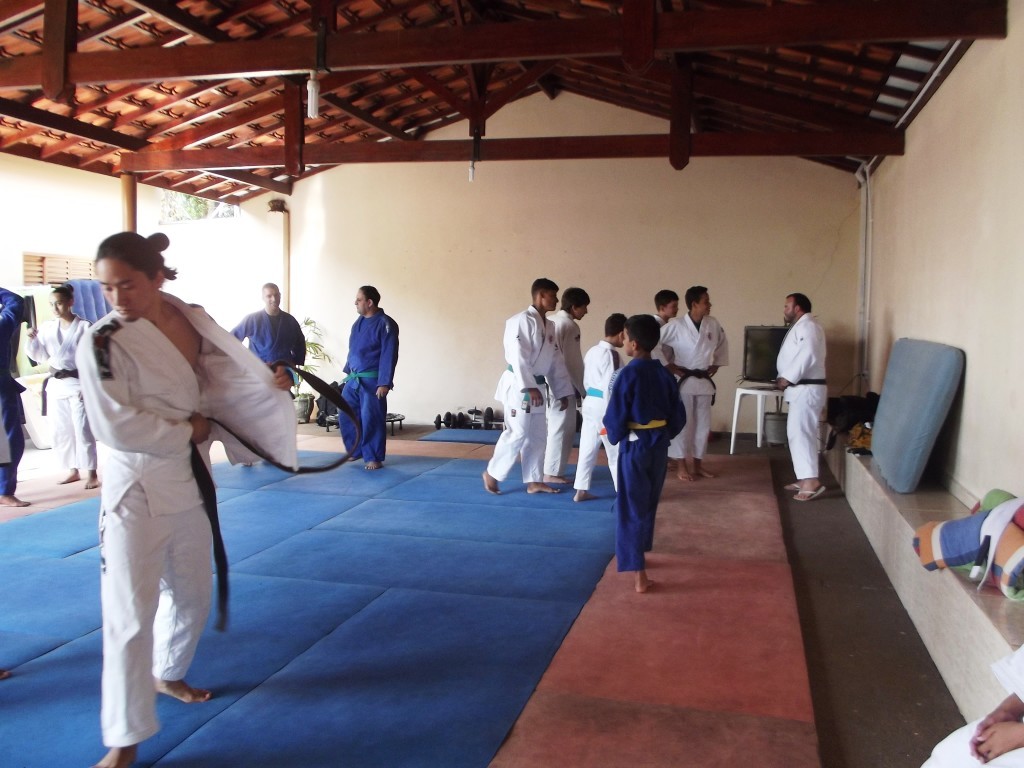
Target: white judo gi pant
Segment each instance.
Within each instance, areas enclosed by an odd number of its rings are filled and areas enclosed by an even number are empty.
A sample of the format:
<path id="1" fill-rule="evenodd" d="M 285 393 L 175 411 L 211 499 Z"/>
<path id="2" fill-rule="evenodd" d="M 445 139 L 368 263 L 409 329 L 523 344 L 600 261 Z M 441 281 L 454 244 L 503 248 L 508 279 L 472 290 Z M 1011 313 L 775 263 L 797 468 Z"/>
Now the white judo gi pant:
<path id="1" fill-rule="evenodd" d="M 929 759 L 923 764 L 922 768 L 979 768 L 983 765 L 987 768 L 1024 768 L 1024 748 L 1013 750 L 983 764 L 971 755 L 970 742 L 981 720 L 976 720 L 953 732 L 935 747 Z"/>
<path id="2" fill-rule="evenodd" d="M 103 618 L 103 657 L 101 723 L 104 744 L 109 747 L 126 747 L 143 741 L 159 731 L 155 708 L 154 679 L 182 680 L 191 663 L 210 610 L 212 579 L 211 555 L 212 533 L 206 513 L 201 505 L 187 511 L 164 515 L 151 515 L 141 486 L 133 486 L 114 510 L 101 512 L 100 525 L 101 561 L 101 599 Z"/>
<path id="3" fill-rule="evenodd" d="M 96 443 L 88 422 L 81 392 L 62 399 L 49 396 L 48 402 L 53 434 L 53 447 L 61 467 L 90 471 L 95 471 L 97 467 Z"/>
<path id="4" fill-rule="evenodd" d="M 827 401 L 827 388 L 823 385 L 802 385 L 787 388 L 785 397 L 789 405 L 787 420 L 787 438 L 797 480 L 815 478 L 819 476 L 819 428 L 820 418 Z"/>
<path id="5" fill-rule="evenodd" d="M 506 480 L 517 459 L 521 459 L 523 483 L 542 482 L 546 440 L 546 409 L 544 405 L 531 406 L 529 413 L 524 408 L 522 393 L 512 393 L 516 399 L 507 399 L 503 402 L 504 412 L 504 429 L 499 437 L 487 469 L 487 473 L 499 481 Z"/>
<path id="6" fill-rule="evenodd" d="M 606 435 L 599 434 L 603 427 L 602 421 L 588 414 L 584 410 L 576 472 L 573 486 L 575 490 L 589 490 L 600 444 L 603 442 L 614 488 L 617 492 L 618 482 L 617 473 L 618 445 L 611 444 Z"/>
<path id="7" fill-rule="evenodd" d="M 567 408 L 562 411 L 560 401 L 549 395 L 546 408 L 547 434 L 544 461 L 544 474 L 554 476 L 563 476 L 565 472 L 576 431 L 577 415 L 576 396 L 567 397 Z"/>
<path id="8" fill-rule="evenodd" d="M 703 460 L 706 452 L 710 432 L 713 395 L 681 393 L 680 398 L 686 413 L 686 423 L 682 431 L 670 441 L 668 456 L 674 460 L 691 458 Z"/>

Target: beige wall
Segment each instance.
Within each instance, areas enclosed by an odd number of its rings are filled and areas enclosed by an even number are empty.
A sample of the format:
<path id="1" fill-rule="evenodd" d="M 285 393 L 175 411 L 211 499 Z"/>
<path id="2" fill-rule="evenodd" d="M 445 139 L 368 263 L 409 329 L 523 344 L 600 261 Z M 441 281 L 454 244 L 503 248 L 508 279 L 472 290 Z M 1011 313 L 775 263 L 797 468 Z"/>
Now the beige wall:
<path id="1" fill-rule="evenodd" d="M 943 435 L 937 457 L 952 491 L 968 504 L 995 486 L 1024 495 L 1020 466 L 1024 450 L 1024 358 L 1024 325 L 1018 321 L 1021 287 L 1024 283 L 1024 153 L 1024 90 L 1020 86 L 1020 74 L 1024 69 L 1024 0 L 1010 0 L 1008 40 L 975 43 L 907 132 L 907 155 L 884 162 L 873 179 L 873 260 L 870 316 L 871 386 L 880 388 L 891 341 L 905 336 L 950 344 L 966 351 L 966 373 L 962 395 L 954 404 L 953 417 Z"/>
<path id="2" fill-rule="evenodd" d="M 682 293 L 693 283 L 705 284 L 731 343 L 731 365 L 719 374 L 719 397 L 714 413 L 714 429 L 729 428 L 735 380 L 741 369 L 744 324 L 779 324 L 785 293 L 799 290 L 810 296 L 829 336 L 830 380 L 838 389 L 853 376 L 859 241 L 859 194 L 853 176 L 798 159 L 695 159 L 684 172 L 673 171 L 666 160 L 575 161 L 480 163 L 471 184 L 466 163 L 348 166 L 320 174 L 298 185 L 289 203 L 293 212 L 294 256 L 297 272 L 294 305 L 329 329 L 328 346 L 343 360 L 354 312 L 352 304 L 358 285 L 373 284 L 382 292 L 382 305 L 401 326 L 401 360 L 390 408 L 422 422 L 448 410 L 493 406 L 494 385 L 503 366 L 501 335 L 505 319 L 530 304 L 529 287 L 534 278 L 547 275 L 563 288 L 579 284 L 591 294 L 590 314 L 582 322 L 584 350 L 601 338 L 604 317 L 613 312 L 653 312 L 653 293 L 664 287 Z M 488 137 L 665 131 L 664 123 L 564 94 L 552 102 L 539 94 L 505 108 L 488 125 Z M 754 431 L 753 402 L 744 405 L 743 431 Z M 464 138 L 462 128 L 445 137 Z"/>

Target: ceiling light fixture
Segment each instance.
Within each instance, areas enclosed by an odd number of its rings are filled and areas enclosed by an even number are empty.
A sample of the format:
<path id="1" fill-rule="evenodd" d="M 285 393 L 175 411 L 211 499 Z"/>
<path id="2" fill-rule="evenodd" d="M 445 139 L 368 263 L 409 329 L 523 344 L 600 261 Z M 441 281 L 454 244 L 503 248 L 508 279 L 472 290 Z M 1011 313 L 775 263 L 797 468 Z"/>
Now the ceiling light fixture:
<path id="1" fill-rule="evenodd" d="M 307 81 L 307 118 L 314 119 L 319 116 L 320 85 L 316 71 L 310 69 Z"/>

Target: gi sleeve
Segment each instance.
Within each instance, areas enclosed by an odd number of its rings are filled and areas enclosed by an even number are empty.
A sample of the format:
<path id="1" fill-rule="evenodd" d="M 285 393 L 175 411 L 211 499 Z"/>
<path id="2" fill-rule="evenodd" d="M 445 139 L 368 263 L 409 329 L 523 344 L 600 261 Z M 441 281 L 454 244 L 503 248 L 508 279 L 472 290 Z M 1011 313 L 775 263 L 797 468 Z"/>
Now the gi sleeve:
<path id="1" fill-rule="evenodd" d="M 666 374 L 665 381 L 667 402 L 669 410 L 667 420 L 667 433 L 670 439 L 678 435 L 686 425 L 687 418 L 685 409 L 682 400 L 679 396 L 675 379 L 668 371 L 664 371 Z"/>
<path id="2" fill-rule="evenodd" d="M 248 337 L 252 336 L 252 330 L 250 320 L 250 316 L 246 316 L 231 332 L 233 336 L 240 341 L 244 341 Z"/>
<path id="3" fill-rule="evenodd" d="M 519 391 L 524 392 L 529 389 L 538 387 L 530 358 L 533 352 L 534 341 L 537 335 L 536 321 L 527 311 L 511 319 L 507 325 L 505 335 L 505 352 L 506 360 L 512 368 L 513 375 L 518 384 Z M 540 333 L 546 330 L 541 326 Z"/>
<path id="4" fill-rule="evenodd" d="M 28 339 L 26 350 L 27 356 L 38 363 L 46 361 L 50 356 L 43 341 L 43 328 L 38 328 L 36 337 Z"/>
<path id="5" fill-rule="evenodd" d="M 610 443 L 616 445 L 627 436 L 629 431 L 627 425 L 631 408 L 631 389 L 628 383 L 629 375 L 624 375 L 627 368 L 619 370 L 610 385 L 610 393 L 606 395 L 608 402 L 603 422 Z M 676 401 L 681 402 L 677 396 Z"/>
<path id="6" fill-rule="evenodd" d="M 24 301 L 21 296 L 6 289 L 0 288 L 0 304 L 2 304 L 2 310 L 0 310 L 0 332 L 2 332 L 8 337 L 12 335 L 23 319 L 24 305 Z"/>
<path id="7" fill-rule="evenodd" d="M 135 362 L 112 340 L 108 325 L 98 333 L 87 335 L 79 346 L 76 355 L 84 401 L 91 428 L 100 441 L 119 451 L 149 454 L 162 457 L 179 456 L 193 436 L 190 421 L 172 421 L 132 405 L 132 389 L 140 377 Z"/>
<path id="8" fill-rule="evenodd" d="M 380 356 L 378 366 L 377 386 L 394 387 L 394 374 L 397 366 L 399 346 L 399 331 L 398 324 L 388 315 L 381 325 L 380 350 Z"/>
<path id="9" fill-rule="evenodd" d="M 723 328 L 719 324 L 718 331 L 719 339 L 712 360 L 712 364 L 721 367 L 729 365 L 729 353 L 727 337 Z"/>
<path id="10" fill-rule="evenodd" d="M 290 334 L 290 340 L 289 359 L 293 361 L 295 365 L 304 365 L 306 357 L 306 347 L 305 338 L 300 324 L 294 316 L 290 315 L 285 315 L 291 329 Z"/>

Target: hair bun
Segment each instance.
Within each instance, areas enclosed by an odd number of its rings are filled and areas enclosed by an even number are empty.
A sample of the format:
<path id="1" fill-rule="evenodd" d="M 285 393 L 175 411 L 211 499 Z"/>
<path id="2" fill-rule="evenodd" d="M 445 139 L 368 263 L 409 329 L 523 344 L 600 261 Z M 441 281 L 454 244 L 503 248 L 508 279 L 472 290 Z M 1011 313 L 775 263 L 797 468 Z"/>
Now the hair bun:
<path id="1" fill-rule="evenodd" d="M 146 239 L 151 246 L 158 252 L 163 252 L 170 244 L 169 238 L 163 232 L 157 232 L 148 236 Z"/>

